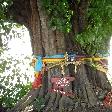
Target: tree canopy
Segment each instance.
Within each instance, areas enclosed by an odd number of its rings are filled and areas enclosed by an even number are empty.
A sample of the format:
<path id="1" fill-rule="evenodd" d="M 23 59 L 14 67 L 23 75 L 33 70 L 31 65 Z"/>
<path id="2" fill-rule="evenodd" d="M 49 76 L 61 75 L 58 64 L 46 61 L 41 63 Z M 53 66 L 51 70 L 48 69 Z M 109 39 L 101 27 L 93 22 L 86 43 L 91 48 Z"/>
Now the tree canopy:
<path id="1" fill-rule="evenodd" d="M 73 23 L 70 21 L 72 21 L 72 17 L 74 13 L 73 6 L 72 6 L 74 3 L 74 7 L 78 6 L 78 9 L 80 9 L 81 3 L 84 2 L 88 4 L 85 15 L 84 15 L 86 19 L 86 26 L 80 33 L 74 34 L 74 41 L 75 41 L 80 44 L 82 49 L 84 53 L 92 55 L 99 54 L 103 54 L 107 53 L 109 47 L 109 41 L 111 36 L 112 26 L 112 1 L 110 0 L 96 0 L 98 1 L 92 0 L 52 0 L 42 0 L 42 4 L 41 4 L 46 11 L 48 16 L 49 16 L 50 21 L 49 22 L 49 26 L 55 29 L 57 29 L 65 33 L 70 33 L 72 30 Z M 13 0 L 2 0 L 0 6 L 0 27 L 5 29 L 10 28 L 11 25 L 4 24 L 5 21 L 13 23 L 12 22 L 13 18 L 11 15 L 9 19 L 9 17 L 7 11 L 9 7 L 13 4 Z"/>
<path id="2" fill-rule="evenodd" d="M 97 54 L 103 54 L 107 53 L 109 46 L 108 48 L 110 37 L 111 37 L 112 25 L 112 1 L 110 0 L 89 0 L 91 1 L 85 0 L 86 4 L 88 1 L 88 6 L 87 8 L 85 18 L 86 16 L 86 21 L 87 21 L 85 29 L 80 33 L 76 35 L 74 35 L 74 41 L 76 41 L 79 43 L 86 54 L 94 55 Z M 55 27 L 60 30 L 63 31 L 67 32 L 71 32 L 71 28 L 72 26 L 71 22 L 71 18 L 73 14 L 73 10 L 70 7 L 71 4 L 77 4 L 79 7 L 80 9 L 80 5 L 82 1 L 82 0 L 63 0 L 59 1 L 61 0 L 54 1 L 56 0 L 42 0 L 43 2 L 43 6 L 47 11 L 48 14 L 50 18 L 50 22 L 51 26 Z M 74 6 L 75 8 L 75 5 Z"/>

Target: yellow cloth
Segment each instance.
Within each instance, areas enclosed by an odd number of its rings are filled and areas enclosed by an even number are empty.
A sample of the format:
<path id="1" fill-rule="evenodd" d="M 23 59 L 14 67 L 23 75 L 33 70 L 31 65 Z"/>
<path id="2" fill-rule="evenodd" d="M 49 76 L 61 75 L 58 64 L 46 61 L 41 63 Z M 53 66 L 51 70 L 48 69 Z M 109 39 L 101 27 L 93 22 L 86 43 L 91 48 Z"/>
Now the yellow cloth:
<path id="1" fill-rule="evenodd" d="M 35 72 L 34 75 L 37 79 L 40 73 L 39 72 Z"/>
<path id="2" fill-rule="evenodd" d="M 58 62 L 65 61 L 65 58 L 43 58 L 42 61 L 48 63 L 54 63 Z"/>

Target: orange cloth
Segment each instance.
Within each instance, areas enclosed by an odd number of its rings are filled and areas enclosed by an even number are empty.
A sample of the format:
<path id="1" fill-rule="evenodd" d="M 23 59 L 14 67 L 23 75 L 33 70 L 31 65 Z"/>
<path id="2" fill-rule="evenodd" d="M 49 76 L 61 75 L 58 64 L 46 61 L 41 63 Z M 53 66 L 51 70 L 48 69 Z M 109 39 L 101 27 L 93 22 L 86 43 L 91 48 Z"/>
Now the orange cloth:
<path id="1" fill-rule="evenodd" d="M 32 88 L 35 89 L 40 88 L 38 87 L 42 86 L 42 74 L 39 74 L 37 78 L 36 76 L 35 79 L 33 83 L 32 84 Z"/>

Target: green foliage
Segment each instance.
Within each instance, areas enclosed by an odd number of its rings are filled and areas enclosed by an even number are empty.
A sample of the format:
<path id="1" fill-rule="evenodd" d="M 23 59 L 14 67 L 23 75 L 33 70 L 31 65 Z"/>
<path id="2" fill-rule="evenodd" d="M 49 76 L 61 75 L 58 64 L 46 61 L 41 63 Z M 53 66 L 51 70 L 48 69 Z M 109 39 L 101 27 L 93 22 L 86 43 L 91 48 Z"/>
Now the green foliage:
<path id="1" fill-rule="evenodd" d="M 2 22 L 5 21 L 7 19 L 6 12 L 8 8 L 8 7 L 12 5 L 12 0 L 1 0 L 0 3 L 0 23 L 4 23 Z"/>
<path id="2" fill-rule="evenodd" d="M 28 72 L 31 71 L 27 68 L 23 68 L 26 69 L 25 72 L 25 74 L 22 70 L 21 66 L 26 66 L 26 65 L 26 60 L 28 62 L 29 60 L 28 58 L 24 59 L 25 61 L 23 63 L 23 59 L 19 60 L 15 58 L 15 59 L 9 55 L 8 56 L 3 52 L 6 52 L 7 49 L 5 48 L 1 48 L 0 63 L 0 104 L 4 106 L 5 107 L 11 107 L 15 105 L 19 99 L 21 99 L 31 88 L 31 82 L 29 80 Z"/>
<path id="3" fill-rule="evenodd" d="M 8 58 L 7 60 L 5 59 L 1 59 L 0 68 L 0 100 L 2 105 L 6 107 L 10 107 L 14 106 L 15 103 L 17 103 L 17 101 L 23 97 L 31 88 L 31 83 L 29 81 L 28 76 L 22 73 L 21 74 L 21 70 L 18 66 L 19 63 L 22 63 L 17 60 L 12 60 L 12 58 Z M 24 81 L 26 77 L 27 83 L 28 84 L 24 84 Z M 22 80 L 21 78 L 22 76 Z"/>
<path id="4" fill-rule="evenodd" d="M 62 1 L 58 0 L 57 1 L 53 0 L 42 0 L 43 6 L 45 8 L 50 19 L 49 25 L 55 29 L 57 29 L 63 32 L 69 32 L 71 29 L 70 19 L 72 14 L 72 12 L 69 7 L 67 0 L 60 0 Z"/>
<path id="5" fill-rule="evenodd" d="M 0 105 L 4 106 L 5 107 L 11 107 L 15 105 L 19 99 L 21 99 L 31 88 L 31 82 L 30 84 L 28 73 L 29 69 L 26 70 L 26 73 L 24 73 L 21 71 L 21 67 L 18 65 L 26 65 L 24 61 L 22 60 L 15 59 L 9 55 L 8 56 L 4 55 L 4 51 L 5 53 L 7 49 L 8 50 L 6 46 L 9 39 L 11 39 L 15 37 L 21 37 L 20 33 L 17 33 L 19 32 L 14 30 L 21 27 L 21 26 L 15 23 L 13 23 L 10 19 L 12 18 L 7 18 L 7 12 L 6 14 L 8 7 L 12 4 L 12 0 L 1 0 L 0 3 Z M 5 43 L 2 42 L 3 39 Z M 24 83 L 28 82 L 27 83 L 27 84 Z M 21 31 L 22 33 L 22 30 Z"/>
<path id="6" fill-rule="evenodd" d="M 6 64 L 7 66 L 7 61 L 1 57 L 3 55 L 4 51 L 7 51 L 8 49 L 6 45 L 4 45 L 0 47 L 0 74 L 2 74 L 5 70 Z"/>
<path id="7" fill-rule="evenodd" d="M 108 52 L 109 47 L 109 43 L 112 32 L 112 1 L 110 0 L 91 0 L 91 2 L 88 8 L 88 14 L 87 12 L 88 21 L 88 25 L 86 30 L 80 34 L 79 33 L 75 39 L 78 43 L 80 43 L 81 46 L 84 51 L 86 51 L 86 54 L 96 55 L 97 54 L 104 54 Z"/>
<path id="8" fill-rule="evenodd" d="M 0 73 L 3 73 L 5 70 L 5 66 L 6 68 L 7 61 L 3 59 L 0 59 Z M 2 62 L 1 63 L 1 61 L 2 61 Z"/>
<path id="9" fill-rule="evenodd" d="M 1 42 L 2 38 L 1 40 L 2 36 L 3 36 L 7 37 L 9 40 L 8 36 L 7 35 L 11 32 L 12 28 L 13 28 L 17 27 L 16 28 L 20 27 L 20 25 L 16 23 L 15 24 L 12 20 L 11 22 L 11 18 L 8 17 L 7 12 L 8 8 L 12 5 L 13 1 L 11 0 L 1 0 L 0 3 L 0 46 L 3 44 L 1 43 L 2 41 Z"/>
<path id="10" fill-rule="evenodd" d="M 83 52 L 87 54 L 93 55 L 100 54 L 98 53 L 103 54 L 107 53 L 109 42 L 111 36 L 112 26 L 112 1 L 110 0 L 90 0 L 89 3 L 87 15 L 87 22 L 88 20 L 87 28 L 80 34 L 79 34 L 75 37 L 75 41 L 76 41 L 81 45 L 82 49 Z M 71 27 L 72 25 L 70 21 L 72 16 L 73 11 L 70 9 L 69 5 L 68 0 L 42 0 L 42 5 L 43 7 L 46 11 L 48 15 L 50 21 L 49 22 L 49 26 L 51 26 L 54 30 L 57 29 L 63 32 L 69 32 L 71 31 Z M 13 26 L 14 27 L 11 22 L 3 24 L 5 23 L 3 22 L 7 20 L 6 13 L 5 13 L 8 7 L 12 4 L 12 0 L 2 0 L 0 7 L 0 27 L 2 30 L 3 28 L 6 35 L 6 32 L 10 32 L 10 30 Z M 79 0 L 77 0 L 77 5 L 81 3 L 81 1 Z"/>
<path id="11" fill-rule="evenodd" d="M 111 37 L 112 25 L 112 1 L 110 0 L 91 0 L 89 3 L 87 15 L 86 14 L 88 23 L 86 29 L 81 33 L 76 36 L 75 34 L 75 41 L 81 45 L 83 53 L 85 53 L 91 55 L 104 54 L 108 53 L 110 37 Z M 72 15 L 72 9 L 71 11 L 67 0 L 42 0 L 43 6 L 45 8 L 50 19 L 50 26 L 51 26 L 55 29 L 66 32 L 70 32 L 71 28 L 72 24 L 71 26 L 70 22 Z M 77 0 L 77 4 L 78 4 L 82 1 L 78 0 Z"/>
<path id="12" fill-rule="evenodd" d="M 10 25 L 9 24 L 7 25 L 6 24 L 4 24 L 5 22 L 9 22 L 8 18 L 7 18 L 7 14 L 6 14 L 8 7 L 10 7 L 12 3 L 12 0 L 2 0 L 0 1 L 0 29 L 6 29 L 7 27 L 10 27 L 11 24 Z M 9 26 L 8 25 L 9 25 Z"/>
<path id="13" fill-rule="evenodd" d="M 0 103 L 5 107 L 12 107 L 16 104 L 18 100 L 22 98 L 31 88 L 31 84 L 24 85 L 22 84 L 16 84 L 16 85 L 9 88 L 6 88 L 6 86 L 2 86 L 2 88 L 0 88 L 0 95 L 1 93 L 0 98 Z"/>

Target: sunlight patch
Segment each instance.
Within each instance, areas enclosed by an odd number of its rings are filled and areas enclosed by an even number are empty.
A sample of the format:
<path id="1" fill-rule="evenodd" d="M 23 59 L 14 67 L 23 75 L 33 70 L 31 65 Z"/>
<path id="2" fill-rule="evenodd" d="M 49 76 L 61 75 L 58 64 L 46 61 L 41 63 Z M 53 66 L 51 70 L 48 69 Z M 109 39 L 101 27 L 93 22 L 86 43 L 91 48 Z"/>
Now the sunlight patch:
<path id="1" fill-rule="evenodd" d="M 112 36 L 110 42 L 110 47 L 109 54 L 110 54 L 108 58 L 108 71 L 107 75 L 108 79 L 112 86 Z"/>

